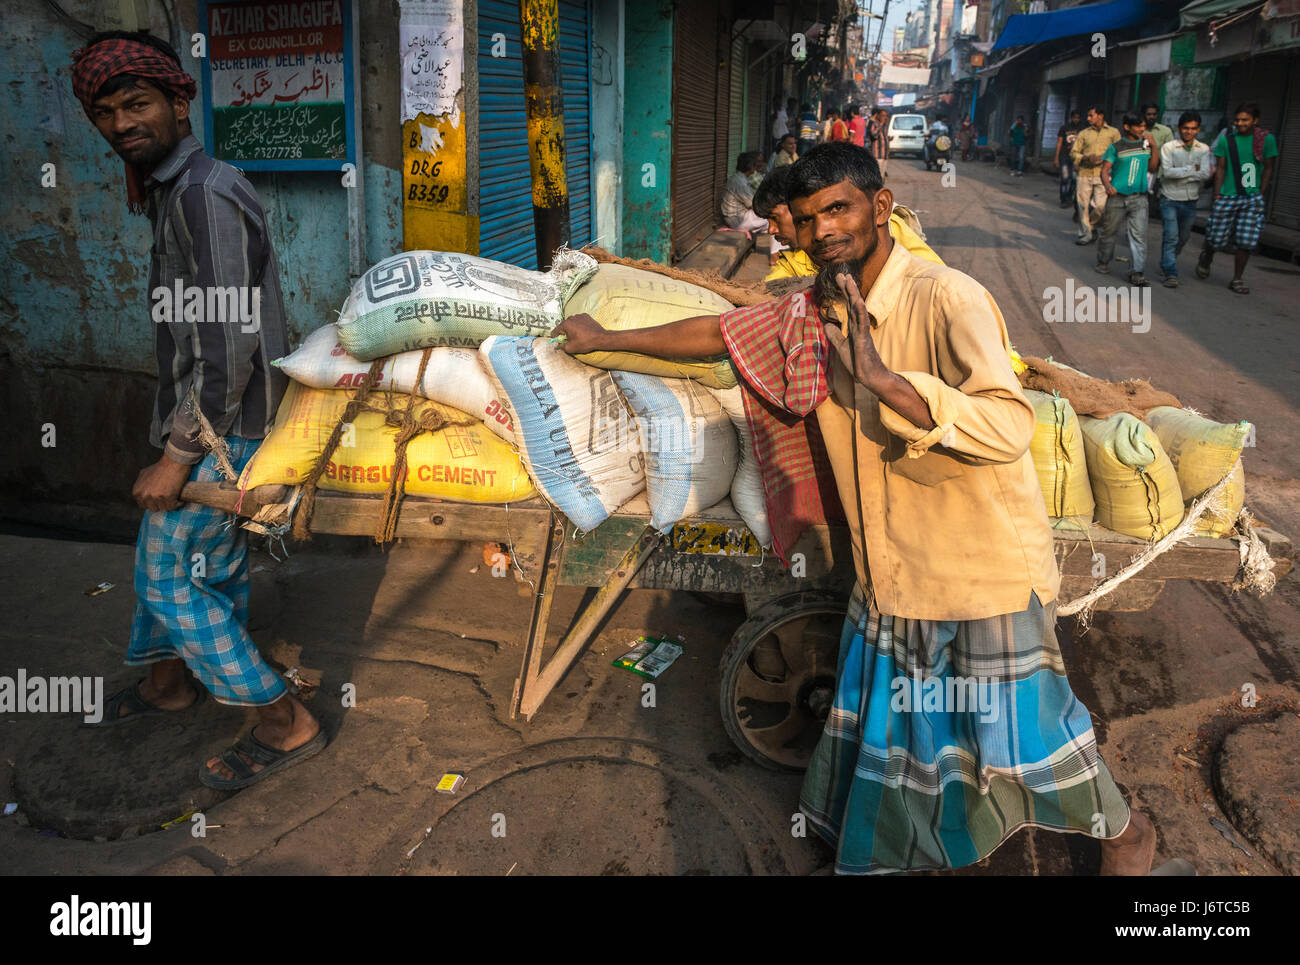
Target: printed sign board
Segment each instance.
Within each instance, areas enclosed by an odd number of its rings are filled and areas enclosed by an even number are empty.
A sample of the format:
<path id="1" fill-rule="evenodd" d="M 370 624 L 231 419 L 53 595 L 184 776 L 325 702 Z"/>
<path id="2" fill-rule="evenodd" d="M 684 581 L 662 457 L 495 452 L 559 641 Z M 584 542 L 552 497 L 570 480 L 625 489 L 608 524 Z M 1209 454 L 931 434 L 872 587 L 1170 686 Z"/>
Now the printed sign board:
<path id="1" fill-rule="evenodd" d="M 345 161 L 355 163 L 355 29 L 352 0 L 201 0 L 199 14 L 208 45 L 202 71 L 203 108 L 208 145 L 212 155 L 245 170 L 338 170 Z"/>

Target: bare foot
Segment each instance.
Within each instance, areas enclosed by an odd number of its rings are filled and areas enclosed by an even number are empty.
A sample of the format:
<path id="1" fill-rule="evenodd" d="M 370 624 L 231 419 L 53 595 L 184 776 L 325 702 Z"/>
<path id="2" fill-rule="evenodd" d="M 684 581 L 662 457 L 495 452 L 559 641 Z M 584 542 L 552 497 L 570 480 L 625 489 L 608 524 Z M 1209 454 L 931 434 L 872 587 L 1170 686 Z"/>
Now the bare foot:
<path id="1" fill-rule="evenodd" d="M 251 732 L 260 741 L 279 750 L 293 750 L 311 741 L 320 731 L 320 724 L 302 704 L 290 694 L 286 694 L 275 703 L 257 708 L 262 721 Z M 231 780 L 237 776 L 217 756 L 208 760 L 204 766 L 211 773 Z M 246 754 L 240 753 L 240 757 L 253 773 L 260 771 L 264 766 L 254 762 Z"/>
<path id="2" fill-rule="evenodd" d="M 1142 812 L 1133 809 L 1129 825 L 1119 838 L 1102 841 L 1102 856 L 1100 874 L 1104 876 L 1144 876 L 1149 875 L 1155 852 L 1156 834 L 1153 824 Z"/>

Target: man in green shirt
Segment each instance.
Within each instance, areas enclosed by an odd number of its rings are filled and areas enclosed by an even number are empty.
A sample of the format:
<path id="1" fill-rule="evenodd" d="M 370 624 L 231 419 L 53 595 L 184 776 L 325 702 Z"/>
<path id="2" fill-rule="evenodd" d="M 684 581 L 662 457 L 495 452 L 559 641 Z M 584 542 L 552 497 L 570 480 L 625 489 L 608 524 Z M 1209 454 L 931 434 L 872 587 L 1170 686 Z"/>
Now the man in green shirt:
<path id="1" fill-rule="evenodd" d="M 1015 122 L 1010 129 L 1009 136 L 1012 156 L 1011 161 L 1011 176 L 1023 176 L 1027 141 L 1027 130 L 1023 115 L 1018 115 Z"/>
<path id="2" fill-rule="evenodd" d="M 1240 104 L 1234 113 L 1235 134 L 1231 132 L 1216 143 L 1215 197 L 1206 230 L 1205 242 L 1196 270 L 1198 278 L 1208 278 L 1214 252 L 1227 246 L 1231 234 L 1235 242 L 1234 275 L 1228 287 L 1237 294 L 1249 294 L 1249 289 L 1241 279 L 1250 253 L 1257 247 L 1264 222 L 1265 198 L 1271 181 L 1278 150 L 1275 137 L 1258 126 L 1259 108 L 1254 102 Z"/>
<path id="3" fill-rule="evenodd" d="M 1102 158 L 1102 181 L 1108 196 L 1101 235 L 1098 245 L 1096 271 L 1105 274 L 1111 273 L 1109 263 L 1114 253 L 1116 237 L 1121 226 L 1127 224 L 1131 261 L 1129 284 L 1145 288 L 1148 283 L 1144 275 L 1146 241 L 1149 213 L 1146 195 L 1148 176 L 1156 170 L 1159 156 L 1151 135 L 1145 131 L 1145 120 L 1137 114 L 1127 113 L 1122 120 L 1124 136 L 1106 148 Z"/>
<path id="4" fill-rule="evenodd" d="M 1155 102 L 1142 105 L 1142 112 L 1145 122 L 1146 132 L 1151 135 L 1155 149 L 1154 153 L 1159 157 L 1165 144 L 1175 139 L 1173 129 L 1160 122 L 1160 108 Z M 1157 182 L 1154 173 L 1148 180 L 1148 191 L 1149 213 L 1152 218 L 1159 216 L 1158 191 Z"/>
<path id="5" fill-rule="evenodd" d="M 1143 106 L 1143 112 L 1146 132 L 1150 134 L 1154 142 L 1157 155 L 1165 143 L 1173 139 L 1174 133 L 1170 127 L 1158 121 L 1160 114 L 1158 105 L 1154 103 L 1149 103 Z"/>

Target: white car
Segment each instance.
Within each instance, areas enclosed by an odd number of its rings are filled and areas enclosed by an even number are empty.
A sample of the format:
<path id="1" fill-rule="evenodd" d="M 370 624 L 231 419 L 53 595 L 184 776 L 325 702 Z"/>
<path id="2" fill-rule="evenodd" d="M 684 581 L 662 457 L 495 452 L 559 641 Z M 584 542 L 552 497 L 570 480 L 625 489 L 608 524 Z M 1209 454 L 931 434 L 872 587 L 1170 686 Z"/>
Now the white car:
<path id="1" fill-rule="evenodd" d="M 890 117 L 887 132 L 890 155 L 902 153 L 914 153 L 918 156 L 923 156 L 925 140 L 928 130 L 926 119 L 922 114 L 895 114 Z"/>

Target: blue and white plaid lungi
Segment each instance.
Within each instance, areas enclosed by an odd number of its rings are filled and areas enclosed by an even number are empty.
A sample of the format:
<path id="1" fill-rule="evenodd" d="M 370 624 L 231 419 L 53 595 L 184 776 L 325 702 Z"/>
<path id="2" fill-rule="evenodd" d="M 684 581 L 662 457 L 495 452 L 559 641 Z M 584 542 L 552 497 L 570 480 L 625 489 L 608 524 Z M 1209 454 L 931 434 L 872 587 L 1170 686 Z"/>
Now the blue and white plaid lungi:
<path id="1" fill-rule="evenodd" d="M 234 705 L 265 705 L 275 702 L 288 691 L 283 681 L 261 656 L 247 631 L 249 584 L 246 533 L 222 510 L 187 502 L 177 510 L 144 514 L 136 546 L 134 581 L 137 599 L 126 663 L 141 665 L 180 657 L 218 702 Z M 231 436 L 225 439 L 235 471 L 242 470 L 262 441 Z M 209 453 L 193 470 L 189 481 L 219 481 L 216 458 Z"/>
<path id="2" fill-rule="evenodd" d="M 1206 229 L 1206 244 L 1216 251 L 1227 248 L 1230 236 L 1239 250 L 1254 250 L 1258 245 L 1264 223 L 1265 207 L 1263 194 L 1257 192 L 1253 194 L 1230 196 L 1220 195 L 1214 201 Z"/>
<path id="3" fill-rule="evenodd" d="M 882 615 L 856 587 L 841 639 L 835 700 L 802 785 L 800 808 L 818 833 L 836 848 L 836 872 L 846 874 L 956 868 L 982 860 L 1021 827 L 1032 826 L 1114 839 L 1129 823 L 1129 808 L 1098 753 L 1089 713 L 1071 692 L 1055 635 L 1055 602 L 1044 608 L 1033 594 L 1025 611 L 973 621 L 921 621 Z"/>

